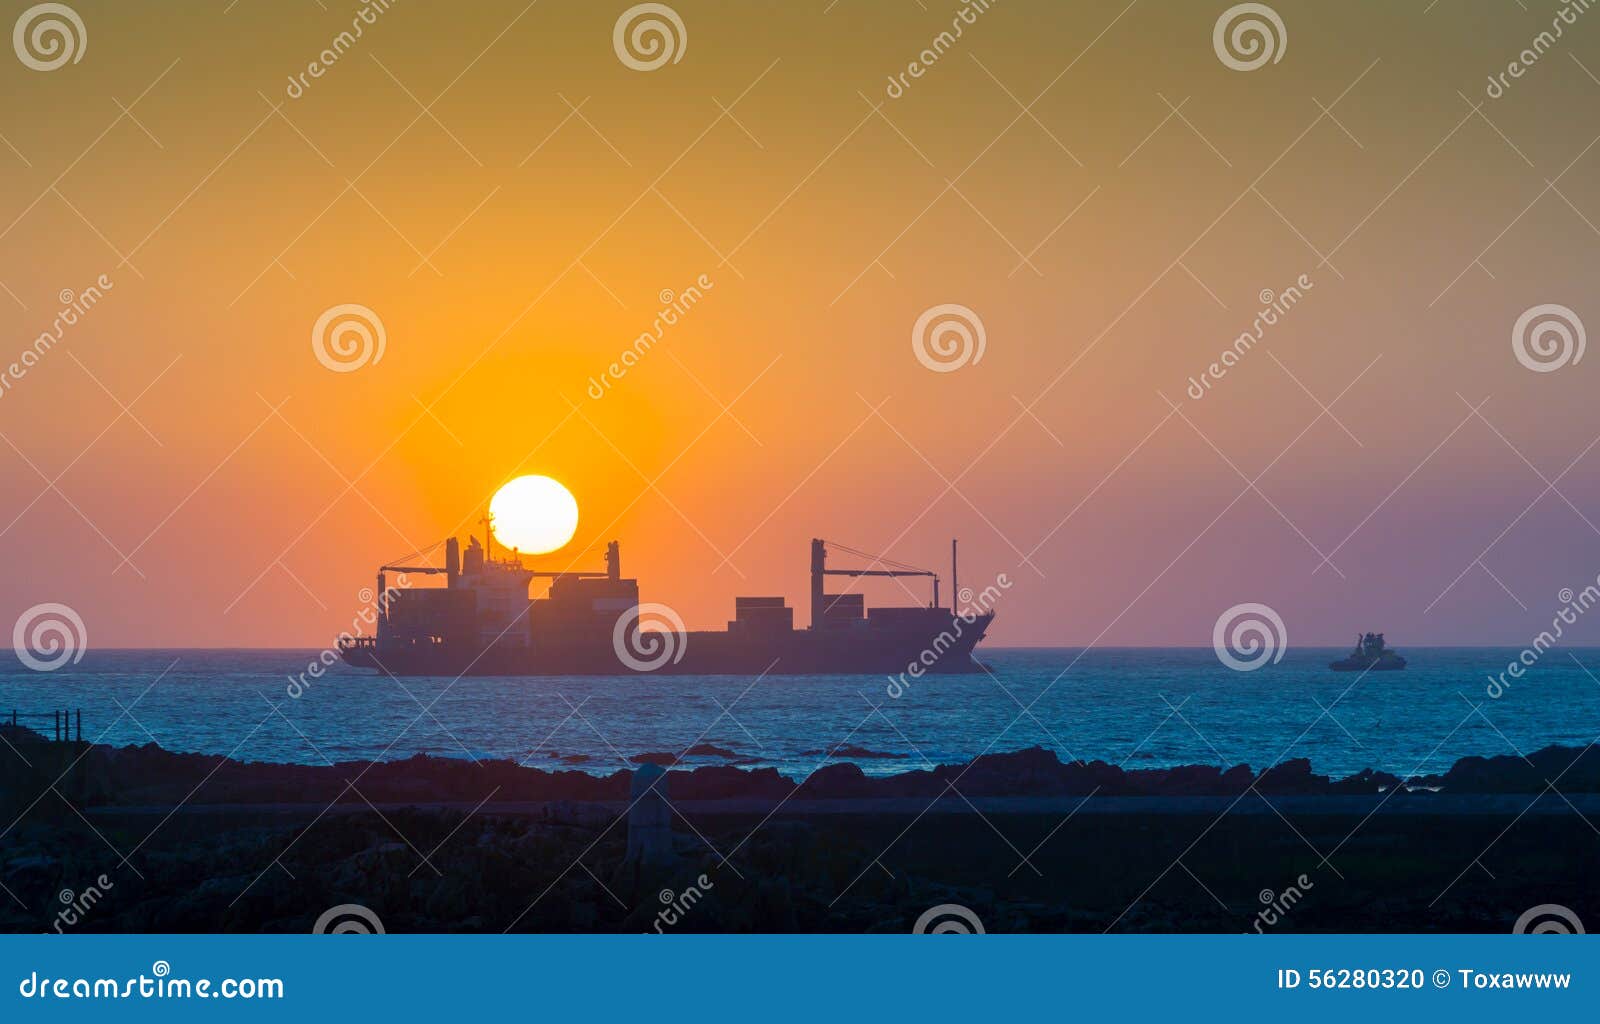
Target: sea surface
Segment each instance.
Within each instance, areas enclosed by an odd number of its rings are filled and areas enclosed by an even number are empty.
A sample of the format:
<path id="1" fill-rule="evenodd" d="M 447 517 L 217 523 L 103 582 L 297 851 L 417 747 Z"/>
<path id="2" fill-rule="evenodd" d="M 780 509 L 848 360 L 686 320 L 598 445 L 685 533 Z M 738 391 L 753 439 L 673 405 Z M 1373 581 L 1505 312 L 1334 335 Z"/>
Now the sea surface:
<path id="1" fill-rule="evenodd" d="M 88 651 L 80 662 L 49 672 L 30 671 L 12 658 L 0 678 L 0 715 L 51 734 L 53 708 L 81 709 L 84 739 L 120 746 L 156 743 L 167 750 L 227 755 L 241 760 L 317 764 L 363 759 L 397 760 L 419 753 L 456 758 L 509 758 L 528 765 L 609 774 L 639 755 L 710 744 L 726 752 L 685 757 L 683 765 L 771 766 L 797 779 L 826 763 L 828 750 L 842 744 L 864 751 L 839 754 L 871 774 L 885 774 L 1038 745 L 1055 751 L 1063 761 L 1098 759 L 1132 769 L 1187 764 L 1264 766 L 1301 756 L 1319 773 L 1342 777 L 1368 767 L 1402 775 L 1443 771 L 1460 756 L 1524 753 L 1551 744 L 1580 745 L 1600 740 L 1600 648 L 1554 648 L 1497 700 L 1486 695 L 1488 676 L 1501 674 L 1519 651 L 1487 648 L 1402 648 L 1411 665 L 1401 672 L 1333 673 L 1326 664 L 1344 650 L 1298 649 L 1258 671 L 1232 671 L 1209 649 L 983 649 L 993 675 L 922 677 L 894 698 L 884 676 L 780 677 L 689 676 L 392 678 L 338 665 L 293 698 L 287 690 L 318 652 L 215 650 Z"/>

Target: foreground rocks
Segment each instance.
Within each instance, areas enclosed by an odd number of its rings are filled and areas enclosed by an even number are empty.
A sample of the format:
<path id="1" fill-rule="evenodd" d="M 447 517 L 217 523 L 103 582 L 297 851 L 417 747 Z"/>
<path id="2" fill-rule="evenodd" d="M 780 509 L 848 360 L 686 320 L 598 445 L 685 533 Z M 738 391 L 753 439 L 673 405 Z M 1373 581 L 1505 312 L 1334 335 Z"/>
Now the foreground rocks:
<path id="1" fill-rule="evenodd" d="M 671 768 L 675 801 L 741 800 L 935 798 L 955 784 L 966 797 L 1131 796 L 1235 796 L 1251 789 L 1265 795 L 1382 794 L 1401 786 L 1410 791 L 1453 793 L 1540 793 L 1548 780 L 1558 778 L 1565 793 L 1600 793 L 1600 747 L 1549 747 L 1522 757 L 1464 758 L 1444 774 L 1407 779 L 1369 770 L 1341 780 L 1314 773 L 1306 759 L 1290 759 L 1257 773 L 1247 766 L 1197 766 L 1128 770 L 1099 761 L 1062 763 L 1053 752 L 1039 748 L 985 755 L 969 763 L 870 776 L 853 762 L 830 763 L 797 782 L 772 769 L 724 766 L 674 767 L 675 755 L 652 753 L 635 756 L 634 762 Z M 495 802 L 626 801 L 633 771 L 622 769 L 604 777 L 580 771 L 531 768 L 507 760 L 469 761 L 420 755 L 394 762 L 345 762 L 328 767 L 240 762 L 210 755 L 174 754 L 151 744 L 139 747 L 88 747 L 71 777 L 73 792 L 89 805 L 262 804 L 297 803 L 476 803 L 492 792 Z M 20 774 L 0 790 L 29 788 Z M 346 784 L 358 779 L 359 794 Z"/>
<path id="2" fill-rule="evenodd" d="M 667 865 L 646 865 L 626 858 L 626 826 L 596 804 L 573 804 L 552 815 L 453 810 L 229 811 L 172 815 L 103 810 L 92 813 L 98 835 L 78 820 L 18 826 L 0 849 L 0 881 L 17 898 L 0 901 L 0 931 L 52 931 L 64 891 L 80 894 L 104 877 L 98 900 L 67 930 L 83 932 L 307 932 L 325 910 L 348 903 L 370 908 L 390 932 L 907 932 L 928 909 L 947 903 L 970 908 L 991 932 L 1254 932 L 1268 900 L 1296 888 L 1292 909 L 1274 915 L 1262 930 L 1355 932 L 1508 931 L 1521 912 L 1546 902 L 1567 905 L 1585 921 L 1600 920 L 1600 895 L 1590 866 L 1600 854 L 1600 838 L 1576 815 L 1295 815 L 1188 815 L 1019 813 L 839 815 L 675 814 L 671 834 L 675 855 Z"/>
<path id="3" fill-rule="evenodd" d="M 1555 902 L 1600 922 L 1600 893 L 1591 866 L 1600 856 L 1600 835 L 1577 813 L 1527 813 L 1529 801 L 1555 779 L 1563 795 L 1600 793 L 1600 750 L 1550 747 L 1523 758 L 1465 758 L 1442 775 L 1403 780 L 1373 771 L 1334 781 L 1297 759 L 1262 770 L 1197 766 L 1126 771 L 1102 762 L 1066 763 L 1041 748 L 983 756 L 970 763 L 868 777 L 855 763 L 834 763 L 797 782 L 774 771 L 728 765 L 669 771 L 671 805 L 660 858 L 627 858 L 626 806 L 635 771 L 604 775 L 428 757 L 316 767 L 251 763 L 144 748 L 53 744 L 18 733 L 0 755 L 26 756 L 30 769 L 0 763 L 0 796 L 14 818 L 0 841 L 0 931 L 53 931 L 64 906 L 81 907 L 69 930 L 131 932 L 306 931 L 324 910 L 349 902 L 371 908 L 391 931 L 595 931 L 828 932 L 906 931 L 929 908 L 950 902 L 972 909 L 991 931 L 1254 931 L 1264 904 L 1294 887 L 1293 911 L 1273 916 L 1271 931 L 1504 931 L 1529 907 Z M 969 799 L 1066 796 L 1053 812 L 1027 799 L 968 814 Z M 1075 798 L 1092 793 L 1122 801 L 1079 815 Z M 821 813 L 817 800 L 869 813 Z M 937 797 L 952 793 L 941 813 L 924 813 Z"/>

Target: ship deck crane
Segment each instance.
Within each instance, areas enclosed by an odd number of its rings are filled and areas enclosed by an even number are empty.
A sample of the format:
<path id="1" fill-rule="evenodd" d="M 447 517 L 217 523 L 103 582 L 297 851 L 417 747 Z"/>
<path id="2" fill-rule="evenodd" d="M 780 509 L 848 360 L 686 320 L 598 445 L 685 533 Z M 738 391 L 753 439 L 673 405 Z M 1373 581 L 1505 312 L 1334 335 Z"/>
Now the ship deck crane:
<path id="1" fill-rule="evenodd" d="M 403 574 L 413 573 L 430 575 L 439 574 L 448 574 L 453 576 L 456 570 L 455 566 L 448 564 L 444 567 L 426 566 L 410 566 L 398 564 L 380 565 L 377 571 L 377 612 L 380 631 L 386 620 L 389 603 L 387 581 L 387 574 L 394 571 Z"/>
<path id="2" fill-rule="evenodd" d="M 883 569 L 831 569 L 826 567 L 828 541 L 814 538 L 812 542 L 811 587 L 811 628 L 820 628 L 824 620 L 824 611 L 826 603 L 825 578 L 829 576 L 896 578 L 909 577 L 923 577 L 932 579 L 932 599 L 930 607 L 939 607 L 939 577 L 936 572 L 877 556 L 836 543 L 834 547 L 851 554 L 871 560 L 872 564 L 882 564 L 896 567 Z M 954 543 L 952 549 L 952 572 L 954 573 Z"/>
<path id="3" fill-rule="evenodd" d="M 438 547 L 438 543 L 411 553 L 393 563 L 380 565 L 377 570 L 377 588 L 378 614 L 381 622 L 386 612 L 388 603 L 387 592 L 387 573 L 394 572 L 405 574 L 413 573 L 430 575 L 439 574 L 447 574 L 453 577 L 459 571 L 459 556 L 455 549 L 454 541 L 445 541 L 446 551 L 446 563 L 443 567 L 406 565 L 400 563 L 407 559 L 426 554 Z"/>

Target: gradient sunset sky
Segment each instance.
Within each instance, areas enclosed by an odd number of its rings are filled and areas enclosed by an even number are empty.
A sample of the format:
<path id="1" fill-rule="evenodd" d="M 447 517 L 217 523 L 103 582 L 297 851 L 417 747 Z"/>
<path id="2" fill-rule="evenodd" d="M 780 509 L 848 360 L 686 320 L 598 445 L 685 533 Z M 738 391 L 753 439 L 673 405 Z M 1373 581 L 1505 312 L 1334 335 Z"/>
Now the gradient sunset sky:
<path id="1" fill-rule="evenodd" d="M 81 60 L 47 72 L 0 60 L 0 310 L 11 362 L 53 323 L 63 297 L 108 276 L 105 299 L 0 398 L 2 622 L 45 600 L 75 607 L 94 646 L 322 646 L 351 623 L 376 565 L 468 529 L 499 484 L 520 473 L 550 474 L 572 488 L 583 514 L 575 542 L 539 565 L 595 567 L 613 537 L 645 600 L 670 603 L 692 627 L 725 623 L 737 594 L 786 593 L 803 610 L 808 539 L 816 535 L 941 569 L 959 536 L 964 585 L 1010 579 L 989 644 L 1207 645 L 1218 614 L 1241 601 L 1271 604 L 1286 621 L 1290 644 L 1344 644 L 1355 630 L 1384 630 L 1393 644 L 1525 643 L 1600 570 L 1600 353 L 1545 373 L 1517 361 L 1512 326 L 1530 306 L 1561 303 L 1600 330 L 1600 11 L 1584 14 L 1498 99 L 1485 90 L 1563 5 L 1413 0 L 1272 3 L 1286 30 L 1278 62 L 1232 71 L 1212 48 L 1224 3 L 996 1 L 897 99 L 885 90 L 961 9 L 939 2 L 672 3 L 685 28 L 680 61 L 638 72 L 617 58 L 612 30 L 628 3 L 392 3 L 328 72 L 291 99 L 286 90 L 362 7 L 342 1 L 73 2 L 88 39 Z M 383 359 L 344 374 L 319 364 L 310 337 L 323 311 L 350 302 L 372 308 L 387 330 Z M 932 373 L 912 353 L 912 327 L 926 308 L 970 306 L 986 329 L 982 360 Z M 1304 275 L 1313 283 L 1296 307 L 1201 400 L 1185 392 L 1274 295 Z M 588 386 L 701 274 L 713 283 L 699 304 L 598 401 Z M 867 588 L 869 604 L 910 600 L 887 583 Z M 1600 643 L 1600 618 L 1576 628 Z"/>

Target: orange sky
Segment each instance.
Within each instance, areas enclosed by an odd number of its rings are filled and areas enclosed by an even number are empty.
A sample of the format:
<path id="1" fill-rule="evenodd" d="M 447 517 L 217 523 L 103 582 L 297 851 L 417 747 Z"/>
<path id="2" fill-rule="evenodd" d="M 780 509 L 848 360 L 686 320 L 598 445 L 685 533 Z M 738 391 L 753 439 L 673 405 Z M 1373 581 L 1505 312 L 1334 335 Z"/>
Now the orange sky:
<path id="1" fill-rule="evenodd" d="M 8 564 L 0 621 L 41 600 L 72 604 L 96 646 L 319 646 L 350 623 L 375 565 L 464 529 L 503 480 L 530 471 L 564 480 L 583 510 L 576 542 L 547 565 L 597 564 L 614 537 L 646 600 L 666 601 L 697 627 L 729 619 L 735 594 L 783 592 L 802 605 L 807 539 L 819 535 L 916 563 L 943 565 L 952 534 L 963 541 L 963 582 L 1011 578 L 991 643 L 1205 644 L 1222 608 L 1257 600 L 1281 611 L 1293 642 L 1340 642 L 1360 627 L 1403 643 L 1522 642 L 1600 568 L 1593 451 L 1541 495 L 1600 432 L 1593 396 L 1600 355 L 1545 374 L 1518 365 L 1511 326 L 1529 306 L 1559 302 L 1600 325 L 1596 291 L 1600 13 L 1581 18 L 1498 100 L 1484 88 L 1551 21 L 1552 3 L 1274 3 L 1288 33 L 1281 60 L 1251 72 L 1229 70 L 1211 45 L 1222 3 L 996 3 L 896 99 L 884 91 L 959 9 L 942 3 L 673 4 L 687 31 L 681 60 L 647 72 L 624 67 L 611 40 L 624 4 L 395 2 L 325 74 L 291 100 L 286 87 L 349 22 L 355 3 L 127 4 L 81 0 L 83 59 L 47 73 L 0 60 L 0 284 L 8 363 L 53 322 L 62 296 L 109 276 L 105 299 L 0 398 L 0 547 Z M 924 309 L 949 302 L 976 310 L 987 334 L 982 361 L 935 374 L 913 356 L 911 328 Z M 344 374 L 317 362 L 310 332 L 325 309 L 350 302 L 372 308 L 386 329 L 383 359 Z M 1306 297 L 1202 400 L 1185 390 L 1257 315 L 1262 290 L 1279 293 L 1306 273 Z M 601 400 L 585 392 L 675 295 L 705 274 L 713 287 Z"/>

